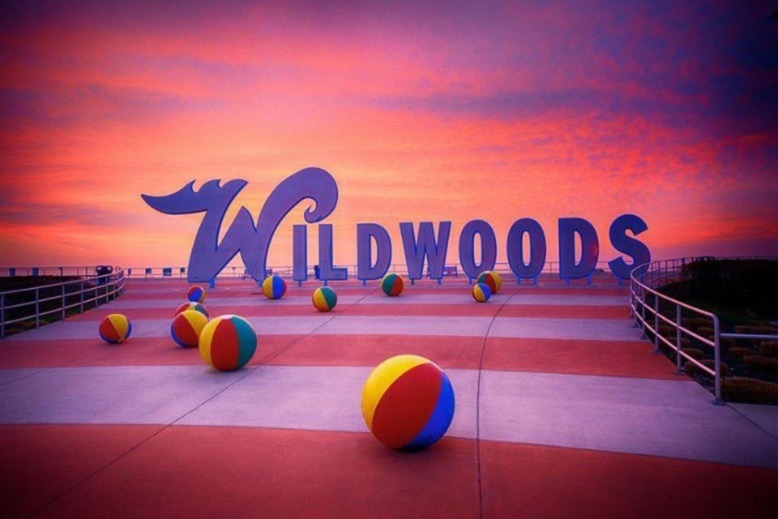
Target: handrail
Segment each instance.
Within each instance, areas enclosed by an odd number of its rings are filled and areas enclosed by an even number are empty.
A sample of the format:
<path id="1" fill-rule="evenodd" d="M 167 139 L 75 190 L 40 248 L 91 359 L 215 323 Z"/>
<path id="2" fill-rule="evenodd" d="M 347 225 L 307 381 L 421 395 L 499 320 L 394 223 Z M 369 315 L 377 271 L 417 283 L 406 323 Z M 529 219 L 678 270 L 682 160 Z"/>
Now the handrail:
<path id="1" fill-rule="evenodd" d="M 4 291 L 0 292 L 0 338 L 5 338 L 8 325 L 35 320 L 35 328 L 39 328 L 43 317 L 58 314 L 60 319 L 66 319 L 69 310 L 77 308 L 79 313 L 89 308 L 98 306 L 116 298 L 123 293 L 125 284 L 124 270 L 118 266 L 106 273 L 78 276 L 74 279 L 57 283 Z M 101 267 L 91 267 L 92 272 L 97 272 Z M 18 310 L 18 315 L 8 318 L 13 314 L 12 310 Z M 30 308 L 29 313 L 20 310 Z M 77 267 L 85 269 L 88 273 L 89 267 Z"/>
<path id="2" fill-rule="evenodd" d="M 647 338 L 646 330 L 653 334 L 655 353 L 659 352 L 660 342 L 676 352 L 676 373 L 683 374 L 681 362 L 682 357 L 706 373 L 714 377 L 715 405 L 723 405 L 721 394 L 721 338 L 778 339 L 778 336 L 759 334 L 743 334 L 721 333 L 719 317 L 714 313 L 706 311 L 663 294 L 656 289 L 675 281 L 681 281 L 684 276 L 684 267 L 692 262 L 719 259 L 756 259 L 754 258 L 715 258 L 708 256 L 693 258 L 682 258 L 652 262 L 635 267 L 630 274 L 630 311 L 637 326 L 643 330 L 643 338 Z M 714 369 L 710 368 L 684 352 L 682 342 L 683 335 L 691 337 L 714 350 Z M 683 310 L 701 317 L 711 319 L 713 338 L 704 337 L 683 326 Z M 659 332 L 660 321 L 673 327 L 676 331 L 674 344 Z M 675 319 L 668 318 L 660 312 L 660 302 L 675 308 Z"/>
<path id="3" fill-rule="evenodd" d="M 696 258 L 682 258 L 669 260 L 658 261 L 638 266 L 632 270 L 630 277 L 630 310 L 637 326 L 642 329 L 644 339 L 647 330 L 653 334 L 655 353 L 659 352 L 660 341 L 676 352 L 676 373 L 683 374 L 681 359 L 685 359 L 714 377 L 715 405 L 723 405 L 721 394 L 720 327 L 719 319 L 717 315 L 665 295 L 654 289 L 665 285 L 670 281 L 680 280 L 683 274 L 682 270 L 685 265 L 696 260 Z M 714 349 L 714 368 L 711 369 L 683 351 L 682 340 L 683 333 Z M 682 310 L 711 320 L 713 332 L 713 340 L 701 336 L 682 325 Z M 659 320 L 675 328 L 676 332 L 675 344 L 659 333 Z M 675 321 L 663 315 L 660 311 L 660 300 L 675 308 Z M 653 327 L 649 322 L 646 312 L 653 315 Z M 653 304 L 649 304 L 649 294 L 653 299 Z"/>
<path id="4" fill-rule="evenodd" d="M 180 266 L 151 266 L 141 267 L 131 266 L 125 268 L 125 277 L 133 279 L 183 279 L 187 277 L 188 268 Z M 245 266 L 241 265 L 226 265 L 216 278 L 243 278 L 247 277 Z M 294 267 L 289 265 L 268 265 L 268 270 L 283 277 L 292 278 Z M 559 261 L 546 261 L 540 276 L 559 276 Z M 508 262 L 496 262 L 494 269 L 502 275 L 513 277 L 514 275 Z M 336 264 L 336 268 L 346 268 L 350 279 L 357 279 L 357 264 Z M 388 272 L 397 273 L 407 276 L 407 265 L 403 263 L 396 263 L 389 266 Z M 610 273 L 608 262 L 604 261 L 599 261 L 596 266 L 596 271 L 603 271 L 608 272 L 615 277 L 615 274 Z M 314 265 L 308 265 L 308 274 L 312 279 L 315 275 Z M 447 262 L 446 266 L 454 265 L 459 267 L 458 263 Z M 521 278 L 527 280 L 531 280 L 534 278 Z M 466 276 L 462 271 L 461 275 Z"/>

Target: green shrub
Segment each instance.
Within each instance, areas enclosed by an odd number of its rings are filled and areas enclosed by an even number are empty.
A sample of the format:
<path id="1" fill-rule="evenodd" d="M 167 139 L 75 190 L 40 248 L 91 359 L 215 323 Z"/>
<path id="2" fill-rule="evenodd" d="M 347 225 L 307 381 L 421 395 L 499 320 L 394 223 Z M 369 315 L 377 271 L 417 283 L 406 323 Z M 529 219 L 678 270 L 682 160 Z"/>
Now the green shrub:
<path id="1" fill-rule="evenodd" d="M 778 357 L 778 341 L 764 341 L 759 345 L 759 349 L 761 352 L 763 354 L 770 357 Z"/>
<path id="2" fill-rule="evenodd" d="M 778 330 L 775 326 L 769 325 L 742 325 L 734 327 L 737 333 L 746 334 L 773 335 L 778 335 Z"/>
<path id="3" fill-rule="evenodd" d="M 711 318 L 701 317 L 696 317 L 694 318 L 682 318 L 682 324 L 685 328 L 690 329 L 694 329 L 700 327 L 711 327 L 713 323 Z"/>
<path id="4" fill-rule="evenodd" d="M 763 373 L 773 374 L 778 373 L 778 359 L 757 355 L 749 355 L 743 357 L 744 363 L 747 367 Z"/>
<path id="5" fill-rule="evenodd" d="M 676 329 L 672 326 L 665 323 L 660 323 L 658 328 L 659 334 L 668 337 L 675 337 L 676 333 Z"/>
<path id="6" fill-rule="evenodd" d="M 698 361 L 703 361 L 705 357 L 704 354 L 703 350 L 695 348 L 689 348 L 687 349 L 683 349 L 684 353 Z"/>
<path id="7" fill-rule="evenodd" d="M 758 355 L 758 351 L 754 349 L 741 347 L 733 347 L 728 350 L 729 354 L 733 357 L 738 358 L 742 358 L 746 356 L 754 355 Z"/>
<path id="8" fill-rule="evenodd" d="M 729 402 L 735 402 L 761 404 L 778 405 L 778 384 L 749 378 L 739 377 L 726 378 L 722 382 L 722 393 L 723 399 Z"/>
<path id="9" fill-rule="evenodd" d="M 700 374 L 708 376 L 712 376 L 690 361 L 684 362 L 684 371 L 688 374 Z M 721 361 L 720 366 L 720 376 L 725 377 L 728 373 L 729 370 L 728 365 Z M 714 371 L 715 364 L 713 360 L 702 360 L 700 363 L 705 366 Z"/>

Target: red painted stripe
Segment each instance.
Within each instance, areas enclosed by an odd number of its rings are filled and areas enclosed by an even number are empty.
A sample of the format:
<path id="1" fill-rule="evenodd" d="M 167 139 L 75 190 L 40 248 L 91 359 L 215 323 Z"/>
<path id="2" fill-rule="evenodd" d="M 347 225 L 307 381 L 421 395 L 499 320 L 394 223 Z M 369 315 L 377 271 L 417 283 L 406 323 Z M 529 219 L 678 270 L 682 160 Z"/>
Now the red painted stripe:
<path id="1" fill-rule="evenodd" d="M 32 426 L 0 426 L 0 505 L 7 517 L 29 516 L 51 501 L 44 515 L 62 517 L 203 517 L 240 516 L 291 517 L 479 517 L 479 503 L 476 441 L 446 437 L 426 451 L 410 454 L 387 449 L 368 434 L 219 427 L 169 427 L 152 437 L 159 427 L 147 426 L 36 425 Z M 481 442 L 483 517 L 772 517 L 778 505 L 778 471 L 645 456 L 495 442 Z M 182 467 L 186 467 L 186 484 L 182 484 Z"/>
<path id="2" fill-rule="evenodd" d="M 435 408 L 439 397 L 442 380 L 441 373 L 434 365 L 427 363 L 415 367 L 407 371 L 390 385 L 378 403 L 373 417 L 372 430 L 377 439 L 386 445 L 393 448 L 400 448 L 410 443 L 422 430 L 427 423 Z"/>
<path id="3" fill-rule="evenodd" d="M 430 358 L 443 368 L 478 369 L 483 337 L 467 337 L 428 336 L 421 339 L 414 336 L 361 335 L 357 336 L 321 335 L 304 336 L 294 335 L 260 336 L 256 353 L 249 365 L 350 366 L 374 367 L 391 356 L 410 353 Z M 484 369 L 494 370 L 633 377 L 678 380 L 674 364 L 662 356 L 652 355 L 653 345 L 644 341 L 605 342 L 577 340 L 489 338 L 484 357 Z M 170 338 L 131 338 L 120 345 L 108 345 L 98 338 L 85 340 L 5 342 L 0 349 L 0 369 L 70 366 L 188 365 L 200 365 L 203 361 L 194 349 L 181 348 Z"/>
<path id="4" fill-rule="evenodd" d="M 353 306 L 343 302 L 330 311 L 330 315 L 371 316 L 461 316 L 476 317 L 493 316 L 498 313 L 502 317 L 538 317 L 594 319 L 617 319 L 630 317 L 628 306 L 574 306 L 552 305 L 506 305 L 501 307 L 499 303 L 493 301 L 487 304 L 478 304 L 474 300 L 471 304 L 415 304 L 411 303 L 393 304 L 375 304 L 361 303 Z M 247 317 L 319 316 L 322 314 L 311 304 L 304 304 L 297 306 L 267 303 L 252 305 L 231 305 L 227 302 L 209 307 L 209 314 L 214 315 L 232 314 Z M 159 308 L 123 309 L 122 311 L 130 320 L 170 318 L 172 323 L 174 309 Z M 108 310 L 96 309 L 67 319 L 75 322 L 96 321 L 116 310 Z"/>
<path id="5" fill-rule="evenodd" d="M 637 455 L 482 441 L 481 448 L 484 517 L 772 517 L 778 506 L 778 471 L 763 469 Z"/>

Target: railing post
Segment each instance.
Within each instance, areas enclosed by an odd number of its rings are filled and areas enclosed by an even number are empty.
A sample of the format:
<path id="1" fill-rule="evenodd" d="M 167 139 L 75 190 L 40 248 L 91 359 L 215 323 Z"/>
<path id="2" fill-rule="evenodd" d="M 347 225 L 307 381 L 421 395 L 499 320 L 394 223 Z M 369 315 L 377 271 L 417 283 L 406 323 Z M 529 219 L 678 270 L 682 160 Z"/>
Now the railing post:
<path id="1" fill-rule="evenodd" d="M 724 405 L 721 395 L 721 384 L 720 361 L 720 328 L 718 318 L 714 313 L 713 319 L 714 325 L 714 358 L 715 378 L 714 382 L 715 386 L 715 396 L 714 405 Z"/>
<path id="2" fill-rule="evenodd" d="M 684 373 L 681 362 L 682 357 L 680 352 L 682 348 L 681 343 L 681 329 L 680 329 L 682 321 L 681 314 L 682 316 L 681 306 L 676 304 L 676 370 L 676 374 L 681 375 Z"/>
<path id="3" fill-rule="evenodd" d="M 62 304 L 61 313 L 61 320 L 65 321 L 66 315 L 66 293 L 65 286 L 64 282 L 61 286 L 61 306 Z"/>
<path id="4" fill-rule="evenodd" d="M 5 338 L 5 303 L 4 299 L 5 295 L 2 293 L 0 293 L 0 338 Z"/>
<path id="5" fill-rule="evenodd" d="M 83 278 L 80 282 L 80 313 L 84 313 L 84 283 Z"/>
<path id="6" fill-rule="evenodd" d="M 655 348 L 654 353 L 656 354 L 660 353 L 659 346 L 659 338 L 658 340 L 659 332 L 658 328 L 659 324 L 659 298 L 655 293 L 654 298 L 654 342 Z"/>
<path id="7" fill-rule="evenodd" d="M 641 325 L 642 332 L 641 339 L 648 339 L 645 331 L 646 319 L 646 296 L 647 292 L 645 287 L 642 287 L 641 292 L 642 292 L 641 297 L 641 307 L 642 327 Z"/>
<path id="8" fill-rule="evenodd" d="M 35 290 L 35 322 L 36 328 L 39 328 L 40 324 L 39 298 L 39 290 L 37 287 Z"/>

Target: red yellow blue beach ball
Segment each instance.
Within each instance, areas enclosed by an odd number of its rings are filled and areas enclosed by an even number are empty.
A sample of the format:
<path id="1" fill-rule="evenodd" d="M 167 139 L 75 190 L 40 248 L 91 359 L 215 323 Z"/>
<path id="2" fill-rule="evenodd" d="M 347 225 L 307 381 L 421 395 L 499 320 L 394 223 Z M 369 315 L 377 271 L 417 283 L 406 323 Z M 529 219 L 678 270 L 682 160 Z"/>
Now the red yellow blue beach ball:
<path id="1" fill-rule="evenodd" d="M 376 367 L 368 377 L 362 392 L 362 413 L 368 428 L 377 440 L 389 447 L 405 451 L 416 451 L 424 449 L 438 441 L 446 432 L 452 421 L 455 409 L 455 398 L 452 385 L 445 372 L 429 359 L 415 355 L 400 355 L 388 359 Z"/>
<path id="2" fill-rule="evenodd" d="M 222 315 L 211 320 L 204 328 L 200 336 L 199 347 L 200 354 L 205 362 L 212 367 L 220 371 L 232 371 L 241 368 L 251 360 L 257 348 L 257 335 L 251 324 L 244 318 L 233 315 Z"/>
<path id="3" fill-rule="evenodd" d="M 186 310 L 176 315 L 171 324 L 170 330 L 171 336 L 176 343 L 182 347 L 191 348 L 198 347 L 200 335 L 208 320 L 204 314 L 196 310 Z"/>
<path id="4" fill-rule="evenodd" d="M 496 294 L 500 291 L 502 284 L 502 279 L 498 272 L 494 271 L 485 271 L 480 274 L 477 279 L 477 283 L 481 283 L 485 284 L 489 287 L 492 294 Z"/>
<path id="5" fill-rule="evenodd" d="M 132 325 L 130 321 L 125 315 L 116 313 L 106 316 L 101 322 L 99 326 L 99 336 L 106 342 L 112 344 L 122 343 L 130 337 L 132 330 Z"/>
<path id="6" fill-rule="evenodd" d="M 282 298 L 286 291 L 287 287 L 286 282 L 279 275 L 270 275 L 262 282 L 262 290 L 266 297 L 273 300 Z"/>
<path id="7" fill-rule="evenodd" d="M 192 302 L 196 302 L 201 303 L 205 300 L 206 294 L 205 290 L 199 286 L 193 286 L 188 289 L 187 294 L 187 299 Z"/>
<path id="8" fill-rule="evenodd" d="M 399 296 L 402 292 L 404 288 L 404 281 L 402 277 L 395 273 L 389 273 L 383 277 L 381 283 L 381 287 L 383 291 L 386 295 L 394 297 Z"/>
<path id="9" fill-rule="evenodd" d="M 312 296 L 312 303 L 316 309 L 322 312 L 327 312 L 333 309 L 337 303 L 337 295 L 331 287 L 324 286 L 316 289 Z"/>
<path id="10" fill-rule="evenodd" d="M 487 302 L 490 298 L 492 294 L 490 287 L 484 283 L 478 283 L 473 286 L 472 291 L 472 295 L 474 299 L 478 302 Z"/>
<path id="11" fill-rule="evenodd" d="M 203 304 L 195 302 L 190 301 L 180 305 L 176 310 L 174 315 L 177 315 L 185 311 L 189 310 L 193 310 L 197 311 L 201 313 L 207 317 L 210 317 L 207 308 Z"/>

